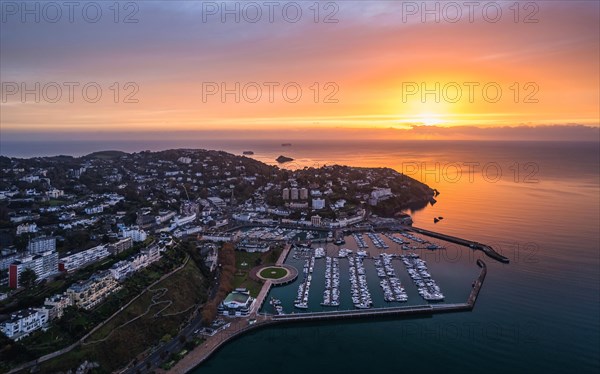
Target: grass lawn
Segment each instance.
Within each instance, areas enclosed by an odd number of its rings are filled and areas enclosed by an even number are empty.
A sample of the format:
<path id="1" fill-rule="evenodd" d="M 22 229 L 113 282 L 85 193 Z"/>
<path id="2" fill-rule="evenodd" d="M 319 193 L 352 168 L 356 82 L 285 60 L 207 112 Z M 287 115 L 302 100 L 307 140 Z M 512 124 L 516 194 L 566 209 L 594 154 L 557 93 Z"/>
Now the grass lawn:
<path id="1" fill-rule="evenodd" d="M 237 251 L 235 252 L 236 262 L 236 268 L 239 270 L 249 270 L 258 265 L 259 263 L 256 261 L 261 261 L 262 264 L 262 253 L 250 253 Z"/>
<path id="2" fill-rule="evenodd" d="M 281 248 L 277 248 L 265 253 L 249 253 L 241 251 L 235 251 L 236 265 L 237 270 L 234 276 L 233 283 L 233 288 L 244 288 L 248 289 L 252 297 L 257 297 L 262 287 L 262 283 L 248 278 L 249 271 L 253 268 L 260 265 L 273 265 L 280 255 L 282 250 Z"/>
<path id="3" fill-rule="evenodd" d="M 262 253 L 251 253 L 236 251 L 235 253 L 237 270 L 234 276 L 233 283 L 233 288 L 245 288 L 249 290 L 251 296 L 256 297 L 260 291 L 263 284 L 248 278 L 249 270 L 262 263 Z"/>
<path id="4" fill-rule="evenodd" d="M 270 267 L 262 270 L 259 274 L 261 277 L 269 279 L 278 279 L 282 278 L 287 275 L 287 270 L 283 268 L 274 267 Z"/>
<path id="5" fill-rule="evenodd" d="M 252 280 L 247 277 L 247 273 L 241 275 L 234 275 L 233 286 L 235 288 L 245 288 L 249 290 L 251 297 L 256 297 L 260 291 L 262 287 L 262 283 Z"/>

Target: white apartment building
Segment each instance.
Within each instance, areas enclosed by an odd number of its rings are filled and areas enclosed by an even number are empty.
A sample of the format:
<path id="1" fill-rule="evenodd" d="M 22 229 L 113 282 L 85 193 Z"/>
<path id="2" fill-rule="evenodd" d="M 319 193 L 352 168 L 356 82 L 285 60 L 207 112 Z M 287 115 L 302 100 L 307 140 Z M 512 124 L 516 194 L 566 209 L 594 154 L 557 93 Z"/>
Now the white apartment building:
<path id="1" fill-rule="evenodd" d="M 16 253 L 8 253 L 8 254 L 1 257 L 0 258 L 0 270 L 7 270 L 12 263 L 13 263 L 21 257 L 22 257 L 22 254 Z"/>
<path id="2" fill-rule="evenodd" d="M 149 247 L 141 250 L 139 254 L 133 256 L 131 260 L 131 267 L 134 272 L 140 269 L 148 266 L 152 263 L 161 259 L 160 249 L 157 245 L 153 245 Z"/>
<path id="3" fill-rule="evenodd" d="M 31 333 L 43 327 L 48 321 L 48 310 L 43 308 L 39 309 L 28 308 L 28 309 L 21 310 L 11 315 L 10 319 L 1 324 L 0 325 L 0 330 L 9 338 L 16 341 L 21 339 L 27 336 Z"/>
<path id="4" fill-rule="evenodd" d="M 173 211 L 167 211 L 165 212 L 159 212 L 159 215 L 156 216 L 156 223 L 160 225 L 161 224 L 166 222 L 172 219 L 177 214 Z"/>
<path id="5" fill-rule="evenodd" d="M 95 247 L 64 257 L 59 260 L 58 268 L 60 271 L 64 271 L 71 272 L 84 266 L 85 265 L 98 261 L 107 257 L 110 255 L 107 245 L 100 245 Z"/>
<path id="6" fill-rule="evenodd" d="M 134 242 L 138 242 L 145 241 L 147 238 L 147 234 L 144 230 L 139 228 L 140 227 L 133 227 L 130 229 L 123 229 L 122 232 L 122 237 L 125 238 L 131 238 Z"/>
<path id="7" fill-rule="evenodd" d="M 306 188 L 301 188 L 299 191 L 299 198 L 302 200 L 307 200 L 308 198 L 308 189 Z"/>
<path id="8" fill-rule="evenodd" d="M 196 234 L 202 231 L 202 227 L 200 226 L 194 226 L 196 227 L 191 227 L 183 230 L 179 230 L 175 231 L 173 235 L 177 238 L 181 238 L 182 237 L 191 235 Z"/>
<path id="9" fill-rule="evenodd" d="M 175 217 L 175 220 L 174 224 L 178 227 L 185 225 L 194 221 L 197 217 L 196 213 L 192 213 L 192 214 L 185 216 L 179 216 Z"/>
<path id="10" fill-rule="evenodd" d="M 299 196 L 299 192 L 298 188 L 294 188 L 296 187 L 292 188 L 290 194 L 291 200 L 298 200 Z"/>
<path id="11" fill-rule="evenodd" d="M 377 188 L 372 191 L 369 200 L 369 204 L 373 206 L 377 205 L 379 202 L 387 199 L 393 196 L 393 195 L 390 188 Z"/>
<path id="12" fill-rule="evenodd" d="M 132 266 L 130 261 L 123 260 L 116 263 L 112 266 L 109 270 L 113 277 L 118 281 L 120 281 L 126 278 L 129 274 L 133 272 Z"/>
<path id="13" fill-rule="evenodd" d="M 38 280 L 44 279 L 56 273 L 58 269 L 58 254 L 54 251 L 48 251 L 39 254 L 24 256 L 9 265 L 9 287 L 14 289 L 21 286 L 20 278 L 21 273 L 26 269 L 30 269 L 34 271 Z"/>
<path id="14" fill-rule="evenodd" d="M 56 250 L 56 237 L 49 237 L 43 236 L 45 237 L 40 237 L 34 238 L 30 240 L 27 247 L 27 251 L 31 254 L 44 253 L 42 252 L 52 251 Z"/>
<path id="15" fill-rule="evenodd" d="M 32 223 L 30 224 L 26 223 L 18 226 L 16 230 L 16 235 L 20 235 L 26 233 L 33 233 L 37 232 L 37 227 L 36 223 Z"/>
<path id="16" fill-rule="evenodd" d="M 365 211 L 361 210 L 356 216 L 350 217 L 335 221 L 331 222 L 330 221 L 329 227 L 331 228 L 335 228 L 346 227 L 360 222 L 364 220 L 365 215 Z"/>

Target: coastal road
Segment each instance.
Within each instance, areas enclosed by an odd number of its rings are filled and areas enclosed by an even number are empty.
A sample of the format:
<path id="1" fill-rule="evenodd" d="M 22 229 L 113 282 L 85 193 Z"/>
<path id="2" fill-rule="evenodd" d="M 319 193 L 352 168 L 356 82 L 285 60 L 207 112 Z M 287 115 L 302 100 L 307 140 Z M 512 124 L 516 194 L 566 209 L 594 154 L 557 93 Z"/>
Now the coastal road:
<path id="1" fill-rule="evenodd" d="M 181 331 L 180 334 L 167 343 L 159 347 L 143 360 L 131 367 L 123 371 L 122 373 L 132 374 L 139 373 L 149 373 L 154 371 L 154 369 L 167 360 L 170 354 L 180 352 L 184 347 L 185 343 L 181 343 L 180 336 L 185 336 L 187 341 L 196 337 L 195 331 L 201 327 L 202 319 L 201 314 L 198 312 L 191 322 L 184 327 Z M 164 359 L 160 356 L 164 355 Z"/>
<path id="2" fill-rule="evenodd" d="M 125 369 L 122 373 L 132 374 L 141 373 L 151 373 L 164 362 L 166 362 L 171 354 L 180 352 L 184 347 L 185 343 L 181 343 L 180 336 L 185 336 L 188 341 L 198 336 L 194 332 L 202 327 L 202 323 L 201 306 L 196 311 L 194 316 L 190 322 L 183 328 L 177 336 L 167 343 L 158 347 L 151 353 L 141 361 L 137 363 L 132 367 Z M 209 296 L 208 299 L 214 298 L 219 286 L 220 273 L 220 269 L 218 266 L 213 281 L 214 282 L 208 292 Z"/>

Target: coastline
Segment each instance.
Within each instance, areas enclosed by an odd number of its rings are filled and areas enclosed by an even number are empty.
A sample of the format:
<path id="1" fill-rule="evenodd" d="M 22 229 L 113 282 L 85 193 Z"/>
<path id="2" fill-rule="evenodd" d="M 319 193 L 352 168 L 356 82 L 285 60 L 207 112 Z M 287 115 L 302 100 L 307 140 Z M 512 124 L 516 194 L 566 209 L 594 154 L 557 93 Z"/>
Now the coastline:
<path id="1" fill-rule="evenodd" d="M 322 321 L 406 316 L 419 315 L 428 315 L 471 311 L 474 307 L 487 274 L 487 266 L 484 261 L 478 259 L 476 263 L 481 269 L 479 276 L 473 282 L 472 289 L 466 302 L 462 303 L 438 305 L 432 304 L 413 306 L 382 308 L 367 310 L 354 310 L 325 312 L 305 313 L 298 315 L 262 315 L 258 313 L 271 288 L 275 285 L 270 280 L 265 282 L 249 317 L 233 321 L 230 328 L 221 331 L 214 336 L 209 337 L 204 343 L 187 354 L 170 369 L 167 373 L 178 374 L 188 373 L 200 366 L 222 347 L 246 333 L 271 326 L 295 323 Z M 287 245 L 276 264 L 283 264 L 292 246 Z M 508 260 L 495 252 L 500 257 L 496 258 L 483 251 L 489 256 L 501 262 L 501 257 Z M 458 240 L 473 243 L 459 238 L 449 237 Z M 251 320 L 255 320 L 251 325 L 247 322 Z M 480 245 L 484 247 L 492 249 L 488 246 Z"/>

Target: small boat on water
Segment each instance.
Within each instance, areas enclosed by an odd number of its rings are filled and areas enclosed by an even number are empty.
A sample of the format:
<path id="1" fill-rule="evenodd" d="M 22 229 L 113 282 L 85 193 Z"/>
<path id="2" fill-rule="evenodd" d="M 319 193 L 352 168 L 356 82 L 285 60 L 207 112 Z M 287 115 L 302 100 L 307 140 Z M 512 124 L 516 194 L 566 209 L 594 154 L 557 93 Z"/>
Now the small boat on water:
<path id="1" fill-rule="evenodd" d="M 243 151 L 243 154 L 246 155 L 254 155 L 254 152 L 252 151 Z"/>
<path id="2" fill-rule="evenodd" d="M 273 307 L 275 310 L 276 314 L 281 315 L 283 315 L 284 314 L 281 300 L 271 297 L 270 303 Z"/>

